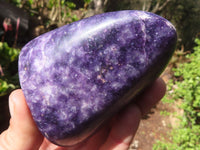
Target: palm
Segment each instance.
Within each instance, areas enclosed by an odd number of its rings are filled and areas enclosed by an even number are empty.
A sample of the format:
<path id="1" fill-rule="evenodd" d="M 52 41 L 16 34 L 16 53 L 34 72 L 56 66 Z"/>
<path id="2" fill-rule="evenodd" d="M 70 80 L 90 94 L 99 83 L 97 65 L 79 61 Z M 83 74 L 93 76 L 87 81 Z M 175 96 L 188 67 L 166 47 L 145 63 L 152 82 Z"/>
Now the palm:
<path id="1" fill-rule="evenodd" d="M 71 147 L 63 147 L 57 146 L 51 143 L 46 139 L 45 138 L 40 148 L 40 150 L 45 150 L 49 149 L 54 150 L 95 150 L 103 149 L 101 150 L 115 149 L 126 150 L 128 147 L 132 139 L 132 137 L 136 131 L 140 117 L 139 115 L 138 117 L 137 109 L 134 109 L 134 105 L 133 107 L 129 107 L 130 109 L 121 113 L 113 118 L 103 127 L 99 130 L 92 136 L 85 141 L 81 143 Z M 130 127 L 126 125 L 128 125 L 133 125 Z"/>
<path id="2" fill-rule="evenodd" d="M 46 139 L 45 138 L 40 148 L 40 150 L 91 150 L 100 150 L 117 149 L 124 150 L 128 149 L 130 143 L 134 134 L 135 133 L 139 123 L 140 116 L 138 116 L 138 109 L 137 109 L 134 104 L 133 106 L 129 106 L 128 110 L 124 111 L 121 113 L 112 118 L 106 125 L 99 130 L 92 136 L 85 141 L 74 146 L 70 147 L 60 147 L 55 145 L 51 143 Z"/>
<path id="3" fill-rule="evenodd" d="M 41 135 L 36 126 L 33 120 L 30 112 L 28 108 L 22 90 L 17 90 L 10 95 L 9 102 L 11 117 L 10 124 L 9 128 L 0 135 L 0 146 L 2 150 L 8 149 L 9 150 L 25 150 L 29 149 L 34 150 L 127 150 L 138 128 L 141 117 L 147 113 L 163 96 L 165 92 L 165 85 L 161 79 L 159 79 L 147 89 L 138 97 L 134 101 L 134 103 L 130 104 L 122 110 L 112 118 L 100 129 L 93 135 L 85 141 L 74 146 L 68 147 L 62 147 L 55 145 L 51 143 Z"/>
<path id="4" fill-rule="evenodd" d="M 77 145 L 76 146 L 63 148 L 50 143 L 48 140 L 44 140 L 40 150 L 47 150 L 47 147 L 52 150 L 112 150 L 127 150 L 137 130 L 142 115 L 146 114 L 164 94 L 165 90 L 163 85 L 162 88 L 158 88 L 159 84 L 154 84 L 151 88 L 146 90 L 143 95 L 139 96 L 141 97 L 136 98 L 135 103 L 131 104 L 128 106 L 118 114 L 108 121 L 106 125 L 98 131 L 86 141 Z"/>

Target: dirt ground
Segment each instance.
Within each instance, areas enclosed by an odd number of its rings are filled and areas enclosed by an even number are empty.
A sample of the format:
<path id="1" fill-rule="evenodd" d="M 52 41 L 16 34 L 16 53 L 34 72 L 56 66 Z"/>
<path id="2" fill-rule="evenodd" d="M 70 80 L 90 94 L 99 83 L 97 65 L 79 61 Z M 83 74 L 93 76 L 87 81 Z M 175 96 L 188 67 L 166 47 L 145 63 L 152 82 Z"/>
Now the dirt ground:
<path id="1" fill-rule="evenodd" d="M 142 120 L 140 124 L 139 128 L 135 137 L 133 140 L 132 144 L 130 146 L 129 150 L 152 150 L 153 145 L 156 141 L 161 139 L 163 137 L 169 140 L 168 132 L 169 134 L 173 126 L 176 122 L 177 120 L 171 115 L 162 115 L 161 112 L 163 111 L 174 112 L 175 110 L 175 108 L 174 108 L 168 104 L 164 104 L 163 102 L 159 102 L 156 107 L 152 109 L 150 113 L 144 118 Z"/>
<path id="2" fill-rule="evenodd" d="M 177 126 L 179 121 L 171 114 L 175 112 L 179 112 L 182 113 L 178 109 L 176 105 L 168 104 L 164 104 L 161 100 L 150 112 L 147 116 L 144 117 L 140 123 L 140 125 L 135 137 L 134 138 L 131 145 L 130 146 L 129 150 L 152 150 L 154 143 L 156 143 L 157 140 L 161 140 L 163 137 L 167 140 L 170 141 L 169 134 L 171 130 Z M 167 85 L 168 80 L 172 78 L 171 73 L 171 67 L 167 67 L 161 76 L 166 83 Z M 163 115 L 162 113 L 163 111 L 168 112 L 169 115 Z"/>

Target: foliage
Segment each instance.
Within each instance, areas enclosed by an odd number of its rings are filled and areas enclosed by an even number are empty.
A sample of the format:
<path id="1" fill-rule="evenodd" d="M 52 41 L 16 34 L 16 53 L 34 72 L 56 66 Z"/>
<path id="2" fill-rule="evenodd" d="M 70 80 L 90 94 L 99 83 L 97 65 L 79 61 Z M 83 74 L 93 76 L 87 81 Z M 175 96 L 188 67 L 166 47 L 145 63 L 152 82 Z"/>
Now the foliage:
<path id="1" fill-rule="evenodd" d="M 2 96 L 8 94 L 9 90 L 10 92 L 11 90 L 16 88 L 14 84 L 13 84 L 6 83 L 8 82 L 1 79 L 0 80 L 0 96 Z"/>
<path id="2" fill-rule="evenodd" d="M 18 84 L 17 67 L 17 63 L 18 57 L 20 50 L 18 49 L 13 48 L 9 47 L 7 43 L 4 43 L 0 42 L 0 66 L 2 70 L 1 74 L 0 75 L 0 96 L 2 96 L 9 93 L 12 90 L 18 87 L 19 83 Z"/>
<path id="3" fill-rule="evenodd" d="M 200 56 L 200 39 L 196 39 L 195 42 L 198 46 L 194 47 L 194 52 L 186 56 L 190 61 L 189 63 L 185 63 L 181 64 L 180 65 L 179 67 L 174 69 L 174 74 L 178 80 L 175 82 L 176 88 L 172 87 L 172 84 L 170 88 L 173 89 L 170 95 L 174 101 L 175 100 L 180 99 L 182 103 L 181 102 L 180 108 L 184 110 L 184 112 L 183 116 L 179 116 L 178 118 L 180 119 L 180 124 L 178 128 L 173 130 L 171 134 L 171 142 L 162 141 L 158 141 L 154 146 L 154 150 L 175 150 L 173 149 L 180 150 L 199 150 L 200 148 L 200 93 L 200 62 L 199 64 Z"/>
<path id="4" fill-rule="evenodd" d="M 0 42 L 0 56 L 1 60 L 0 58 L 1 65 L 8 67 L 9 64 L 10 66 L 10 63 L 16 60 L 19 54 L 19 50 L 14 48 L 9 47 L 7 43 L 4 43 Z"/>
<path id="5" fill-rule="evenodd" d="M 178 42 L 178 47 L 184 46 L 186 50 L 191 49 L 194 45 L 193 41 L 197 33 L 200 33 L 200 4 L 200 0 L 192 0 L 194 1 L 188 0 L 122 0 L 124 1 L 118 0 L 97 0 L 99 1 L 91 0 L 40 0 L 42 1 L 36 0 L 11 0 L 14 4 L 20 7 L 23 7 L 33 15 L 41 16 L 43 18 L 41 19 L 46 21 L 42 24 L 47 24 L 47 27 L 53 23 L 66 24 L 77 20 L 83 18 L 85 13 L 81 12 L 82 13 L 74 13 L 74 11 L 81 6 L 85 12 L 87 11 L 86 6 L 91 3 L 90 7 L 95 11 L 95 9 L 100 9 L 107 12 L 110 11 L 115 11 L 128 9 L 132 10 L 134 9 L 139 10 L 143 10 L 155 13 L 164 17 L 169 20 L 174 24 L 177 29 L 178 37 L 179 37 Z M 47 7 L 49 11 L 48 15 L 45 16 L 44 11 Z M 100 8 L 93 8 L 95 7 L 102 7 Z"/>
<path id="6" fill-rule="evenodd" d="M 71 1 L 59 0 L 49 0 L 47 4 L 47 8 L 49 9 L 50 13 L 49 18 L 52 18 L 52 21 L 58 21 L 59 23 L 63 22 L 67 20 L 68 24 L 70 22 L 76 21 L 78 20 L 77 16 L 72 14 L 72 10 L 76 8 L 76 4 L 75 3 Z"/>
<path id="7" fill-rule="evenodd" d="M 18 7 L 23 8 L 28 12 L 29 12 L 31 16 L 35 16 L 42 19 L 40 19 L 42 25 L 46 25 L 47 27 L 52 25 L 55 24 L 59 26 L 76 21 L 80 19 L 84 13 L 82 13 L 82 11 L 86 11 L 86 8 L 91 1 L 92 0 L 40 0 L 42 1 L 36 0 L 11 0 L 11 2 L 15 4 Z M 79 10 L 80 12 L 77 17 L 77 13 L 76 10 Z M 80 9 L 78 8 L 81 7 Z"/>
<path id="8" fill-rule="evenodd" d="M 85 3 L 89 3 L 93 0 L 84 0 Z"/>
<path id="9" fill-rule="evenodd" d="M 200 33 L 200 4 L 200 0 L 148 0 L 108 0 L 107 3 L 106 7 L 106 11 L 114 11 L 128 9 L 132 10 L 134 9 L 139 10 L 143 10 L 155 13 L 164 17 L 169 20 L 174 24 L 177 29 L 178 37 L 179 37 L 178 42 L 179 49 L 183 44 L 186 49 L 186 50 L 191 49 L 194 45 L 193 41 L 196 36 L 196 33 Z"/>
<path id="10" fill-rule="evenodd" d="M 178 46 L 184 45 L 184 46 L 186 50 L 191 49 L 194 45 L 193 40 L 194 42 L 197 33 L 200 33 L 200 9 L 199 4 L 200 6 L 200 0 L 193 0 L 195 1 L 187 0 L 171 0 L 167 7 L 164 8 L 160 14 L 171 21 L 176 26 L 178 34 L 179 39 Z"/>

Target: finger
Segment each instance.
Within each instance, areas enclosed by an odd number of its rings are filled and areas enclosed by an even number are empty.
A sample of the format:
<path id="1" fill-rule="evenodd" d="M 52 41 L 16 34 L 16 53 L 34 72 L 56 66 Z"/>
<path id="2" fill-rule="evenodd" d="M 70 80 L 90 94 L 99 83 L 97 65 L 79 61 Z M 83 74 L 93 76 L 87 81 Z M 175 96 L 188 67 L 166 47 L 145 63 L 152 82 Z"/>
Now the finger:
<path id="1" fill-rule="evenodd" d="M 129 146 L 132 141 L 133 135 L 135 135 L 136 132 L 141 118 L 141 113 L 139 109 L 136 105 L 132 104 L 128 107 L 128 108 L 120 113 L 121 114 L 117 116 L 109 135 L 104 145 L 103 144 L 100 150 L 110 150 L 108 149 L 117 150 L 127 150 Z"/>
<path id="2" fill-rule="evenodd" d="M 39 150 L 72 150 L 67 147 L 62 147 L 54 144 L 48 140 L 49 139 L 44 138 L 42 145 L 41 145 Z"/>
<path id="3" fill-rule="evenodd" d="M 14 90 L 16 91 L 12 92 L 9 98 L 9 107 L 11 116 L 9 128 L 0 135 L 0 146 L 3 148 L 0 150 L 38 150 L 40 145 L 41 145 L 43 138 L 41 134 L 38 130 L 33 120 L 29 110 L 26 103 L 22 90 Z"/>
<path id="4" fill-rule="evenodd" d="M 39 150 L 48 150 L 46 149 L 51 150 L 97 150 L 100 146 L 101 145 L 104 143 L 106 138 L 107 138 L 110 128 L 108 125 L 105 125 L 104 127 L 99 130 L 93 135 L 86 140 L 80 143 L 79 143 L 76 145 L 68 147 L 61 147 L 54 144 L 49 141 L 45 138 Z"/>
<path id="5" fill-rule="evenodd" d="M 155 106 L 156 103 L 160 101 L 165 94 L 166 90 L 166 86 L 164 81 L 160 78 L 158 78 L 155 82 L 144 91 L 140 96 L 136 98 L 136 102 L 135 102 L 138 106 L 140 109 L 142 113 L 142 115 L 144 115 L 148 113 L 153 106 Z"/>
<path id="6" fill-rule="evenodd" d="M 106 140 L 110 131 L 110 127 L 108 123 L 106 123 L 103 127 L 96 131 L 96 133 L 86 140 L 84 147 L 83 149 L 83 145 L 81 150 L 95 150 L 99 149 L 100 146 L 104 143 L 105 143 Z"/>

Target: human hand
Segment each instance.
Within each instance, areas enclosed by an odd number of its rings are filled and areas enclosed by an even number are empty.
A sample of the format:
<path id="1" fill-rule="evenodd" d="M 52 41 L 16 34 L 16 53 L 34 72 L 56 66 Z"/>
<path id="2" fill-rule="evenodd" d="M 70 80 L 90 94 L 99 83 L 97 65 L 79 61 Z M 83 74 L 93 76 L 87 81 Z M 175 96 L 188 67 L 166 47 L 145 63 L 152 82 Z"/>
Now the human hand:
<path id="1" fill-rule="evenodd" d="M 27 106 L 22 90 L 16 90 L 12 92 L 9 98 L 9 105 L 11 117 L 10 121 L 10 125 L 8 129 L 3 132 L 0 136 L 0 150 L 127 150 L 132 141 L 133 138 L 136 133 L 140 121 L 143 115 L 147 114 L 154 105 L 164 96 L 166 88 L 163 79 L 157 79 L 154 83 L 145 90 L 141 95 L 136 98 L 134 102 L 129 105 L 117 114 L 103 127 L 87 140 L 81 143 L 71 147 L 62 147 L 55 145 L 51 143 L 45 138 L 42 135 L 37 128 L 33 120 L 30 112 Z"/>

